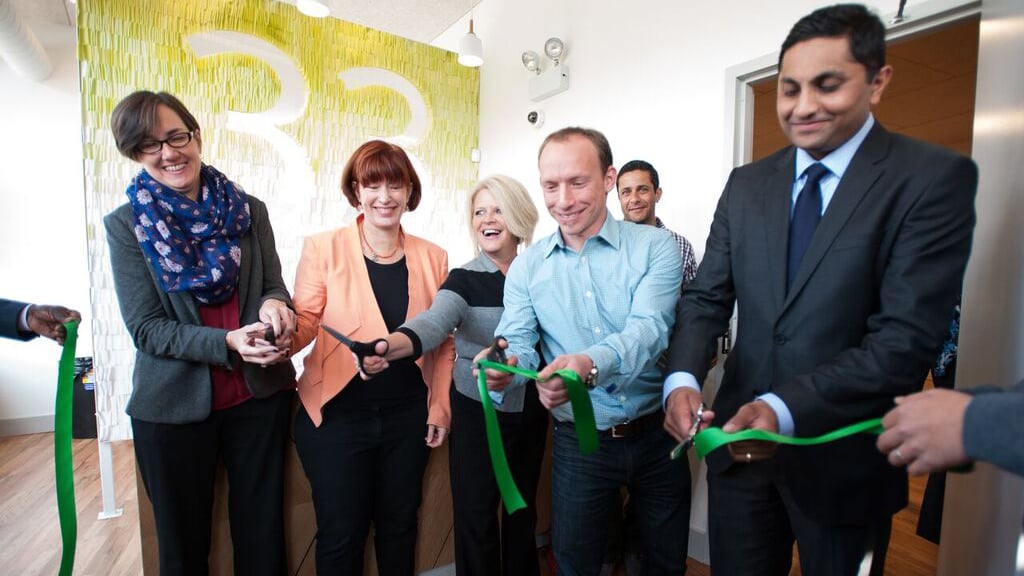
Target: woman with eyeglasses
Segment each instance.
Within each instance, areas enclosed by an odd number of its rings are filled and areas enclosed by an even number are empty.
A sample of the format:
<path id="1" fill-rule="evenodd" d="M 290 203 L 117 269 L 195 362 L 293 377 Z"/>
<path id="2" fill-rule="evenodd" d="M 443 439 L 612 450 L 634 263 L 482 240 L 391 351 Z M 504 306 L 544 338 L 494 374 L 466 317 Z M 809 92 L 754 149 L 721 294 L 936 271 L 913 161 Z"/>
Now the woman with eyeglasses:
<path id="1" fill-rule="evenodd" d="M 285 573 L 283 526 L 283 463 L 294 369 L 287 357 L 296 322 L 281 270 L 266 206 L 216 169 L 201 162 L 202 135 L 196 119 L 176 97 L 164 92 L 138 91 L 124 98 L 112 112 L 111 127 L 119 151 L 142 166 L 125 191 L 129 201 L 104 217 L 114 282 L 123 319 L 136 346 L 133 392 L 126 409 L 131 418 L 138 469 L 154 510 L 161 576 L 208 574 L 215 472 L 219 458 L 225 464 L 229 485 L 229 510 L 235 574 L 278 575 Z"/>
<path id="2" fill-rule="evenodd" d="M 294 353 L 314 341 L 297 386 L 303 408 L 295 417 L 294 434 L 297 451 L 310 482 L 317 526 L 315 559 L 318 575 L 362 575 L 365 542 L 372 522 L 378 573 L 382 576 L 411 576 L 415 570 L 415 550 L 423 477 L 431 448 L 442 445 L 450 426 L 449 391 L 454 356 L 450 338 L 421 358 L 395 362 L 370 382 L 359 377 L 357 359 L 327 328 L 354 342 L 367 342 L 382 338 L 412 317 L 429 308 L 448 271 L 446 252 L 435 244 L 404 232 L 401 222 L 404 214 L 417 208 L 422 194 L 420 181 L 406 153 L 398 146 L 375 139 L 357 148 L 342 171 L 341 193 L 361 214 L 348 226 L 307 237 L 297 271 L 294 298 L 299 325 L 292 346 Z"/>

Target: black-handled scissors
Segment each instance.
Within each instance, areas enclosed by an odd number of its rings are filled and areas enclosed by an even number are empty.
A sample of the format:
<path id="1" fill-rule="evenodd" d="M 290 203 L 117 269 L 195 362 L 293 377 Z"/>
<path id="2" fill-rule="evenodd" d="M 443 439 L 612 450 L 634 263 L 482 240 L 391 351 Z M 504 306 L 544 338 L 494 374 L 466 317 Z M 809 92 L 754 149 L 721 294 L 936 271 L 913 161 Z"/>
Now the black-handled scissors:
<path id="1" fill-rule="evenodd" d="M 341 333 L 325 325 L 321 324 L 321 326 L 326 332 L 346 346 L 356 355 L 359 372 L 363 372 L 363 361 L 366 356 L 386 355 L 389 348 L 387 341 L 382 337 L 370 342 L 365 342 L 355 341 L 347 337 Z M 383 354 L 376 353 L 376 345 L 380 342 L 384 342 L 386 347 Z"/>
<path id="2" fill-rule="evenodd" d="M 248 331 L 247 336 L 250 340 L 249 344 L 252 345 L 252 341 L 257 338 L 260 338 L 272 345 L 276 345 L 276 336 L 273 327 L 271 326 L 263 330 Z"/>
<path id="3" fill-rule="evenodd" d="M 508 362 L 505 350 L 498 346 L 500 342 L 506 340 L 501 336 L 497 336 L 494 340 L 493 344 L 487 352 L 486 359 L 491 362 L 503 364 L 507 364 Z"/>

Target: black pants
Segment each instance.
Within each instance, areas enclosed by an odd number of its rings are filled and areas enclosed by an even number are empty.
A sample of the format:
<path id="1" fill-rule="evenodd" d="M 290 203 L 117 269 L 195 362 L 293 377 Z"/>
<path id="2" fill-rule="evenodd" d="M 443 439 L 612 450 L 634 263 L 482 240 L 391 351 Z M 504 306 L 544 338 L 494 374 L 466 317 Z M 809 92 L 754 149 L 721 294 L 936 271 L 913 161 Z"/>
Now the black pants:
<path id="1" fill-rule="evenodd" d="M 453 502 L 456 572 L 460 576 L 535 576 L 539 574 L 535 539 L 536 519 L 536 496 L 548 425 L 548 413 L 539 402 L 535 386 L 532 382 L 527 385 L 523 411 L 518 413 L 497 412 L 498 421 L 512 475 L 528 507 L 509 515 L 502 505 L 500 529 L 496 511 L 500 498 L 488 450 L 482 404 L 458 392 L 453 385 L 451 391 L 452 426 L 449 459 Z"/>
<path id="2" fill-rule="evenodd" d="M 325 576 L 362 574 L 365 542 L 372 521 L 379 576 L 410 576 L 414 573 L 417 532 L 417 514 L 421 499 L 423 477 L 430 450 L 425 444 L 427 411 L 425 400 L 419 399 L 387 408 L 363 402 L 347 402 L 343 392 L 323 407 L 323 420 L 320 427 L 314 427 L 307 413 L 300 408 L 295 420 L 295 443 L 305 472 L 310 481 L 317 524 L 316 565 L 318 574 Z"/>
<path id="3" fill-rule="evenodd" d="M 788 576 L 791 566 L 794 540 L 798 543 L 801 572 L 809 576 L 855 576 L 870 551 L 871 576 L 882 576 L 891 527 L 891 515 L 866 525 L 826 525 L 807 517 L 795 504 L 788 488 L 777 481 L 773 461 L 734 465 L 721 473 L 708 473 L 709 501 L 709 537 L 711 565 L 716 576 L 744 576 L 755 574 L 766 576 Z"/>
<path id="4" fill-rule="evenodd" d="M 229 484 L 229 519 L 234 551 L 235 574 L 278 575 L 285 573 L 283 525 L 283 465 L 291 392 L 283 392 L 266 399 L 252 399 L 231 408 L 214 412 L 205 421 L 188 424 L 162 424 L 133 419 L 134 448 L 140 474 L 153 508 L 159 546 L 160 576 L 192 576 L 208 574 L 215 477 L 218 459 L 224 462 Z"/>

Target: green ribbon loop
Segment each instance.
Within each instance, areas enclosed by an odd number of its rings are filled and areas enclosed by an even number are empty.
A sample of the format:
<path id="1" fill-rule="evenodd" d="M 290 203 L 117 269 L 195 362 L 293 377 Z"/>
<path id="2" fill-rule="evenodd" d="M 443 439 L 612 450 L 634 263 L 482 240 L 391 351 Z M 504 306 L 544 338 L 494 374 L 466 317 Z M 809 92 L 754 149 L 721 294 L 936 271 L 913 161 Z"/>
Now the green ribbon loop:
<path id="1" fill-rule="evenodd" d="M 74 379 L 74 364 L 78 331 L 78 322 L 69 322 L 64 324 L 66 333 L 59 365 L 55 411 L 54 438 L 55 474 L 57 505 L 63 545 L 59 576 L 71 576 L 74 562 L 77 536 L 77 527 L 72 456 L 72 407 Z"/>
<path id="2" fill-rule="evenodd" d="M 510 514 L 526 506 L 510 472 L 498 424 L 496 411 L 489 399 L 484 370 L 491 369 L 522 376 L 532 380 L 538 380 L 538 372 L 526 369 L 485 360 L 477 361 L 478 373 L 478 388 L 484 412 L 486 433 L 492 465 L 501 496 L 507 510 Z M 582 454 L 589 454 L 597 451 L 598 443 L 594 412 L 588 391 L 580 376 L 571 370 L 563 369 L 554 373 L 565 382 L 570 399 L 579 448 Z"/>
<path id="3" fill-rule="evenodd" d="M 698 433 L 694 439 L 694 445 L 698 457 L 703 458 L 709 453 L 725 445 L 735 442 L 747 440 L 757 440 L 797 446 L 806 446 L 817 445 L 831 442 L 860 433 L 866 433 L 879 435 L 884 432 L 881 418 L 874 418 L 843 427 L 817 437 L 801 438 L 786 436 L 762 430 L 747 429 L 732 433 L 728 433 L 717 427 L 710 427 Z M 964 465 L 953 467 L 948 470 L 955 473 L 967 473 L 973 471 L 973 462 Z"/>
<path id="4" fill-rule="evenodd" d="M 489 398 L 484 371 L 481 367 L 478 372 L 478 386 L 485 419 L 485 427 L 489 453 L 493 470 L 502 500 L 508 513 L 511 514 L 527 506 L 512 477 L 503 444 L 495 408 Z"/>
<path id="5" fill-rule="evenodd" d="M 698 433 L 694 439 L 695 450 L 698 456 L 702 458 L 711 452 L 725 445 L 738 441 L 753 440 L 772 442 L 796 446 L 807 446 L 828 443 L 859 433 L 881 434 L 884 430 L 881 424 L 881 418 L 875 418 L 850 425 L 830 432 L 820 436 L 808 438 L 800 438 L 782 435 L 762 430 L 747 429 L 732 433 L 728 433 L 717 427 L 708 428 Z"/>

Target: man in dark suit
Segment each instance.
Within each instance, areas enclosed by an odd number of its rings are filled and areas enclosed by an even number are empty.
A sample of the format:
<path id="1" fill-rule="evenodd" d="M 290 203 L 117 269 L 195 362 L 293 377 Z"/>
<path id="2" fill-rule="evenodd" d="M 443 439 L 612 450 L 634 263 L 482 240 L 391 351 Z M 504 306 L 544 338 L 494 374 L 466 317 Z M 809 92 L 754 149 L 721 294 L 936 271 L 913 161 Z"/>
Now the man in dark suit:
<path id="1" fill-rule="evenodd" d="M 668 378 L 665 384 L 666 427 L 677 439 L 685 438 L 701 403 L 699 388 L 714 356 L 715 338 L 724 332 L 734 307 L 738 305 L 738 331 L 713 408 L 703 418 L 730 431 L 754 428 L 807 438 L 886 413 L 895 398 L 918 390 L 939 348 L 960 287 L 972 240 L 977 169 L 969 159 L 927 144 L 887 132 L 870 114 L 891 79 L 892 69 L 885 64 L 884 26 L 861 5 L 838 5 L 817 10 L 795 24 L 781 49 L 777 113 L 791 145 L 765 159 L 733 170 L 719 202 L 698 276 L 684 291 L 669 353 Z M 801 570 L 814 575 L 855 574 L 869 551 L 875 550 L 872 573 L 881 573 L 893 514 L 907 504 L 906 470 L 891 466 L 865 434 L 820 446 L 795 448 L 752 442 L 708 455 L 710 559 L 716 575 L 789 574 L 794 538 L 799 545 Z"/>
<path id="2" fill-rule="evenodd" d="M 78 312 L 61 306 L 29 304 L 12 300 L 0 299 L 0 336 L 13 339 L 29 340 L 41 335 L 54 340 L 61 344 L 66 334 L 63 324 L 72 320 L 80 321 L 81 317 Z"/>

